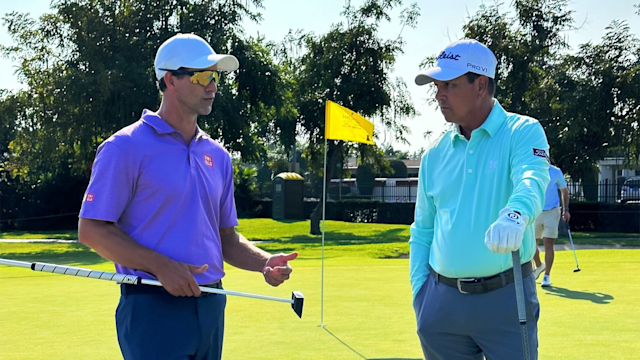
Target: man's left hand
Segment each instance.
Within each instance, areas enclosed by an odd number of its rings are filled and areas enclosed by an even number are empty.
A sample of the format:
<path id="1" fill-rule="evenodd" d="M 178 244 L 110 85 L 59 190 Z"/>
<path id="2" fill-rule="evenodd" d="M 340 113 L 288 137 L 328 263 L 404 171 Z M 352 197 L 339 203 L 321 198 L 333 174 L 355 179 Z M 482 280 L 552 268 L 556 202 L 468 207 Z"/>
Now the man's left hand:
<path id="1" fill-rule="evenodd" d="M 498 219 L 490 226 L 485 235 L 485 245 L 493 252 L 503 254 L 518 250 L 521 246 L 523 239 L 524 232 L 528 219 L 528 218 L 508 208 L 505 208 L 500 211 Z"/>
<path id="2" fill-rule="evenodd" d="M 278 286 L 288 279 L 289 279 L 292 269 L 288 262 L 289 261 L 294 260 L 298 255 L 297 251 L 289 254 L 277 254 L 273 255 L 268 259 L 262 272 L 264 276 L 267 283 L 273 286 Z"/>

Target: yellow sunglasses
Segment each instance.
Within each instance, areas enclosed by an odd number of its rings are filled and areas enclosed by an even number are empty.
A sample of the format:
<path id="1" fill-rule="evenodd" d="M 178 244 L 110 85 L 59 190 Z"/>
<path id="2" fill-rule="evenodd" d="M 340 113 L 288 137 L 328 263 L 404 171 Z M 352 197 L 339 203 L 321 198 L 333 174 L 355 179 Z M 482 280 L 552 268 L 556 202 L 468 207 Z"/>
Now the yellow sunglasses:
<path id="1" fill-rule="evenodd" d="M 183 69 L 174 70 L 170 70 L 160 69 L 161 70 L 169 71 L 174 75 L 186 75 L 190 76 L 190 81 L 195 84 L 199 84 L 206 87 L 214 80 L 216 86 L 218 86 L 220 78 L 219 72 L 215 71 L 208 70 L 202 71 L 190 71 Z"/>

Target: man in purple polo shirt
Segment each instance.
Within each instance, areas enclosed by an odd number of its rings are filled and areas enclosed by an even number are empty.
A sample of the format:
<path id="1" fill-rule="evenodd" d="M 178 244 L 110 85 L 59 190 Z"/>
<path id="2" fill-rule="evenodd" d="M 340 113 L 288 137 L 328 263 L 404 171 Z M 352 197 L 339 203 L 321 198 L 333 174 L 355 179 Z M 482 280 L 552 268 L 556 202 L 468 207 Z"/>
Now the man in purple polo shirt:
<path id="1" fill-rule="evenodd" d="M 140 120 L 116 133 L 99 146 L 80 214 L 79 240 L 115 263 L 118 272 L 159 280 L 164 287 L 121 285 L 121 298 L 115 314 L 119 344 L 125 359 L 221 359 L 226 295 L 202 293 L 198 286 L 221 287 L 221 280 L 224 275 L 223 261 L 246 270 L 262 272 L 267 283 L 275 287 L 287 280 L 292 270 L 288 262 L 296 258 L 297 253 L 272 255 L 256 247 L 234 230 L 238 223 L 234 200 L 232 163 L 228 152 L 197 126 L 197 116 L 211 113 L 219 78 L 218 71 L 235 71 L 240 65 L 233 55 L 216 54 L 207 42 L 194 34 L 178 34 L 161 45 L 155 57 L 155 72 L 163 100 L 157 113 L 144 109 Z"/>

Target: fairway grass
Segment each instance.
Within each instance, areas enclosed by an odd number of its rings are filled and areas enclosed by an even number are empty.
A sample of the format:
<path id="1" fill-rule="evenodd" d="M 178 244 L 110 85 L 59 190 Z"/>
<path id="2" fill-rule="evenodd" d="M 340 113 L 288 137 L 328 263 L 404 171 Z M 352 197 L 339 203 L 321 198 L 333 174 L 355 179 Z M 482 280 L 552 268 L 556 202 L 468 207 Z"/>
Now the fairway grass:
<path id="1" fill-rule="evenodd" d="M 395 224 L 361 223 L 354 223 L 326 220 L 326 227 L 325 240 L 327 245 L 364 244 L 375 243 L 379 244 L 396 243 L 406 243 L 410 236 L 409 225 Z M 266 218 L 241 218 L 237 230 L 249 240 L 258 241 L 275 242 L 285 244 L 298 244 L 319 245 L 322 236 L 309 234 L 310 220 L 289 220 L 279 221 Z M 640 246 L 640 233 L 573 232 L 573 239 L 576 244 L 601 245 L 614 247 L 619 245 L 626 246 Z M 78 238 L 77 229 L 65 231 L 50 231 L 28 232 L 20 231 L 0 232 L 0 239 L 57 239 L 74 240 Z M 555 244 L 569 244 L 569 237 L 560 235 Z"/>
<path id="2" fill-rule="evenodd" d="M 223 359 L 421 359 L 422 355 L 415 331 L 415 322 L 411 302 L 407 259 L 373 259 L 348 249 L 364 245 L 344 245 L 326 252 L 323 321 L 325 328 L 320 327 L 320 261 L 314 253 L 310 258 L 302 251 L 299 258 L 293 261 L 294 272 L 291 280 L 276 289 L 265 285 L 261 275 L 228 267 L 224 285 L 226 289 L 290 298 L 292 289 L 305 293 L 304 317 L 299 320 L 288 304 L 235 297 L 228 298 L 224 352 Z M 571 251 L 557 252 L 551 279 L 554 287 L 546 289 L 538 288 L 542 314 L 539 323 L 540 359 L 637 359 L 640 352 L 640 284 L 637 280 L 640 269 L 640 250 L 578 250 L 577 254 L 583 271 L 574 274 L 575 262 Z M 119 297 L 118 286 L 111 282 L 35 272 L 20 268 L 0 266 L 0 360 L 49 359 L 121 359 L 115 333 L 114 313 Z M 56 262 L 61 255 L 67 264 L 112 271 L 114 267 L 89 252 L 63 244 L 38 244 L 45 256 L 22 244 L 1 244 L 0 257 L 11 256 L 23 261 L 30 256 L 40 261 Z"/>

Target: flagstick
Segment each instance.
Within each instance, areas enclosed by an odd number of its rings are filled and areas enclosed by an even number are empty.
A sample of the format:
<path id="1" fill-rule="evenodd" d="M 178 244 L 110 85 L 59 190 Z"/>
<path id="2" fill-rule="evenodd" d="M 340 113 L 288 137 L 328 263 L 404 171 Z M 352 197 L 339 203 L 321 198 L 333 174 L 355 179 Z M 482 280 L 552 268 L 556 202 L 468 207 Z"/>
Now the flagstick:
<path id="1" fill-rule="evenodd" d="M 327 182 L 327 139 L 347 141 L 353 141 L 373 145 L 373 136 L 374 124 L 357 113 L 332 101 L 327 100 L 325 104 L 325 127 L 324 162 L 322 208 L 322 236 L 321 277 L 321 307 L 320 311 L 321 323 L 319 326 L 324 328 L 323 314 L 324 304 L 324 257 L 326 210 L 327 194 L 326 190 Z M 337 124 L 332 125 L 332 113 Z"/>
<path id="2" fill-rule="evenodd" d="M 322 227 L 321 264 L 321 310 L 320 308 L 321 322 L 320 327 L 324 327 L 323 319 L 324 279 L 324 253 L 325 231 L 325 226 L 326 204 L 326 192 L 327 160 L 327 139 L 325 135 L 324 154 L 324 162 L 323 185 L 322 223 Z"/>

